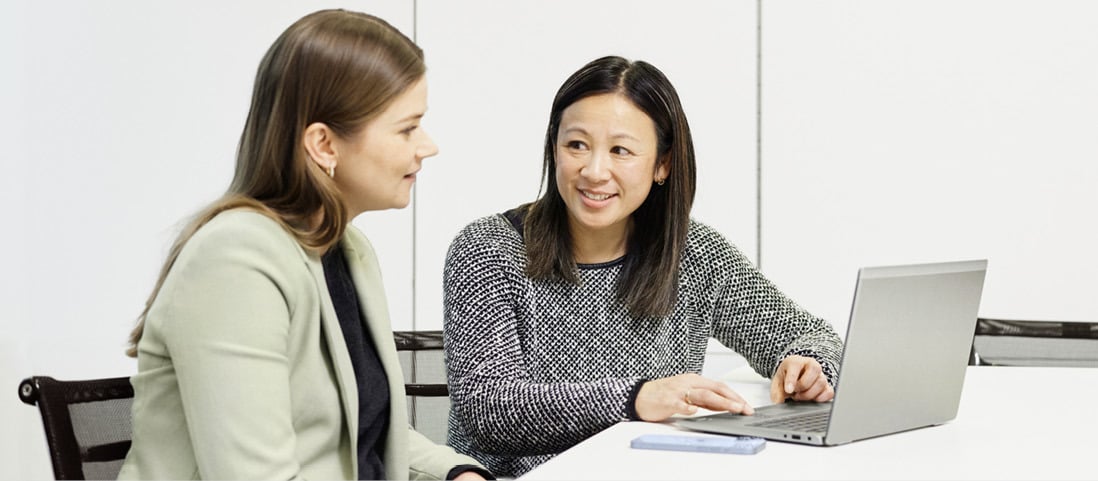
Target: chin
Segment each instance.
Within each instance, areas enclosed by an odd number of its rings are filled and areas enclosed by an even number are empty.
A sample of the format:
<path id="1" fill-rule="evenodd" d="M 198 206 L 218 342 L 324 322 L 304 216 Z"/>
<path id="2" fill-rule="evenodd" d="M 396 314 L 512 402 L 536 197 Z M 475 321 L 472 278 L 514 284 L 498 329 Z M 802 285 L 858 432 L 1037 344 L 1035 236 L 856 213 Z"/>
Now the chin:
<path id="1" fill-rule="evenodd" d="M 616 219 L 606 218 L 599 216 L 579 215 L 581 216 L 573 216 L 573 220 L 579 225 L 587 229 L 596 230 L 607 228 L 617 224 Z"/>

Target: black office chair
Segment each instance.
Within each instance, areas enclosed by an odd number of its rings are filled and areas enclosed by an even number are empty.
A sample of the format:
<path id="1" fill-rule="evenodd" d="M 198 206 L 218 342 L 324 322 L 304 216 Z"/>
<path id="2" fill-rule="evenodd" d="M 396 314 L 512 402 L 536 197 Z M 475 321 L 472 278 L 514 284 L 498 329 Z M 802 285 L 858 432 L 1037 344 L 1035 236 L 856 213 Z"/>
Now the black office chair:
<path id="1" fill-rule="evenodd" d="M 131 409 L 134 393 L 128 377 L 70 381 L 60 381 L 44 375 L 23 379 L 19 386 L 19 397 L 26 404 L 38 407 L 41 415 L 56 479 L 115 479 L 130 447 L 132 434 Z M 394 336 L 404 376 L 410 420 L 416 430 L 438 443 L 445 445 L 448 427 L 449 400 L 443 356 L 441 331 L 395 331 Z"/>
<path id="2" fill-rule="evenodd" d="M 19 386 L 19 397 L 26 404 L 38 407 L 42 418 L 54 472 L 56 479 L 116 479 L 130 446 L 132 433 L 131 408 L 134 392 L 128 377 L 71 381 L 59 381 L 43 375 L 23 379 Z"/>
<path id="3" fill-rule="evenodd" d="M 1068 367 L 1098 367 L 1098 323 L 996 319 L 978 318 L 969 364 L 979 366 L 1045 366 Z"/>
<path id="4" fill-rule="evenodd" d="M 450 406 L 443 353 L 443 332 L 437 331 L 394 331 L 394 336 L 404 376 L 410 422 L 416 430 L 437 443 L 445 444 L 448 430 L 448 417 Z"/>

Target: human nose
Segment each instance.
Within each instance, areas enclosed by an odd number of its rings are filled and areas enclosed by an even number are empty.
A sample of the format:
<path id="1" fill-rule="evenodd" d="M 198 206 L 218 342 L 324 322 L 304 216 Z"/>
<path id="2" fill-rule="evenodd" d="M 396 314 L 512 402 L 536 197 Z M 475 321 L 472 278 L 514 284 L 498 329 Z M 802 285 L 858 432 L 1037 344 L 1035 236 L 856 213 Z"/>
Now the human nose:
<path id="1" fill-rule="evenodd" d="M 439 153 L 439 149 L 429 134 L 425 131 L 423 131 L 423 140 L 417 149 L 417 156 L 420 160 L 437 155 Z"/>
<path id="2" fill-rule="evenodd" d="M 608 154 L 593 151 L 581 169 L 580 174 L 585 178 L 594 182 L 602 182 L 610 179 L 609 161 Z"/>

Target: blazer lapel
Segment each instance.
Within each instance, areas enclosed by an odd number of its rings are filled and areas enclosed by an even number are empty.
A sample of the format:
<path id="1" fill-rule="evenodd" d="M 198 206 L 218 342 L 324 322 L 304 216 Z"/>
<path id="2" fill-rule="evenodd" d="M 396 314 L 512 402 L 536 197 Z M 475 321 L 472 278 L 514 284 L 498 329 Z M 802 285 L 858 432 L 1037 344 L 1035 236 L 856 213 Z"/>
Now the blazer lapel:
<path id="1" fill-rule="evenodd" d="M 369 241 L 353 227 L 349 227 L 344 244 L 345 252 L 352 278 L 359 297 L 364 323 L 373 341 L 378 357 L 387 376 L 390 395 L 390 426 L 386 437 L 385 464 L 387 478 L 407 478 L 409 471 L 408 445 L 409 441 L 408 419 L 403 376 L 396 350 L 379 266 Z"/>
<path id="2" fill-rule="evenodd" d="M 362 320 L 371 337 L 384 370 L 390 378 L 389 384 L 394 400 L 403 397 L 403 378 L 393 379 L 393 373 L 401 374 L 401 368 L 395 352 L 395 346 L 386 299 L 379 267 L 372 252 L 365 253 L 353 242 L 346 242 L 344 246 L 347 259 L 353 259 L 348 265 L 360 302 L 360 307 L 364 318 Z M 399 392 L 392 389 L 399 386 Z"/>
<path id="3" fill-rule="evenodd" d="M 336 378 L 341 399 L 345 422 L 350 436 L 350 443 L 353 453 L 357 453 L 358 411 L 358 402 L 357 381 L 340 325 L 329 292 L 321 261 L 319 257 L 314 254 L 308 254 L 307 264 L 314 277 L 318 288 L 320 312 L 320 326 L 327 344 L 329 354 Z"/>

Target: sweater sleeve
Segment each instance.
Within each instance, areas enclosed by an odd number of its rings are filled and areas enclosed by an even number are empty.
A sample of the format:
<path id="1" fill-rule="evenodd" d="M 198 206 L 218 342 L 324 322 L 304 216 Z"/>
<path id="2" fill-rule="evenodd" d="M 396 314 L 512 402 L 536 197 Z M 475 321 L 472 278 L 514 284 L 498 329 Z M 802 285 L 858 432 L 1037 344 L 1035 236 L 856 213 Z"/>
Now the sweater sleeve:
<path id="1" fill-rule="evenodd" d="M 475 449 L 485 453 L 524 456 L 559 452 L 628 417 L 627 404 L 638 378 L 608 378 L 577 382 L 541 382 L 531 378 L 523 350 L 537 347 L 523 345 L 521 333 L 524 323 L 518 304 L 525 293 L 526 278 L 515 252 L 521 251 L 517 233 L 503 232 L 504 226 L 481 223 L 472 224 L 460 233 L 452 243 L 447 257 L 444 276 L 445 344 L 452 409 L 458 422 Z"/>
<path id="2" fill-rule="evenodd" d="M 713 280 L 709 290 L 712 297 L 712 336 L 725 345 L 742 355 L 756 372 L 765 377 L 771 377 L 784 358 L 795 354 L 812 358 L 819 362 L 830 384 L 834 386 L 837 379 L 843 344 L 830 323 L 807 312 L 790 299 L 769 280 L 737 249 L 715 231 L 702 228 L 709 240 L 700 244 L 710 246 L 713 252 L 707 253 L 714 261 L 704 264 L 715 270 L 709 278 Z"/>

